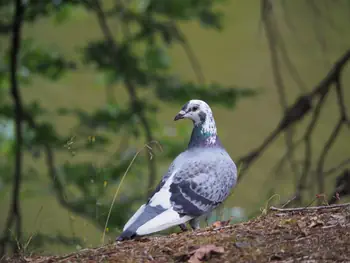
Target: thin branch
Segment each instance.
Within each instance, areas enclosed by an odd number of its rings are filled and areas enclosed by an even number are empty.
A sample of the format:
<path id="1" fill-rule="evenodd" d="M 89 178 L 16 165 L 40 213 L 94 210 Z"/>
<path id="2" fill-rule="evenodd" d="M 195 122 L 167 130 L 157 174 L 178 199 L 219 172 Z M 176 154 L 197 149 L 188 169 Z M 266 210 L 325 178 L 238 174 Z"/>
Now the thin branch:
<path id="1" fill-rule="evenodd" d="M 286 212 L 291 212 L 310 211 L 315 211 L 331 209 L 346 207 L 350 207 L 350 203 L 345 203 L 341 204 L 331 205 L 325 206 L 321 206 L 307 207 L 289 208 L 278 208 L 273 206 L 269 208 L 271 211 Z"/>
<path id="2" fill-rule="evenodd" d="M 296 28 L 292 22 L 293 22 L 293 18 L 290 17 L 289 10 L 290 8 L 287 4 L 290 2 L 287 0 L 281 0 L 280 3 L 282 7 L 283 12 L 283 16 L 287 26 L 294 34 L 297 32 Z"/>
<path id="3" fill-rule="evenodd" d="M 260 146 L 253 150 L 249 153 L 242 157 L 237 161 L 238 166 L 242 166 L 242 170 L 240 172 L 239 181 L 243 179 L 244 176 L 249 168 L 264 152 L 271 144 L 284 130 L 292 125 L 297 122 L 301 121 L 312 109 L 312 104 L 311 104 L 314 99 L 319 99 L 327 94 L 332 84 L 337 80 L 339 72 L 341 72 L 349 60 L 350 58 L 350 48 L 337 60 L 326 76 L 321 80 L 319 84 L 314 87 L 311 91 L 303 95 L 299 96 L 296 100 L 288 109 L 284 114 L 281 119 L 278 125 L 262 143 Z"/>
<path id="4" fill-rule="evenodd" d="M 324 176 L 323 167 L 325 163 L 325 160 L 328 154 L 338 135 L 341 130 L 342 125 L 344 124 L 344 121 L 341 117 L 340 119 L 335 127 L 332 132 L 330 136 L 324 146 L 321 152 L 317 167 L 318 185 L 318 192 L 320 193 L 324 193 L 325 189 L 324 182 Z"/>
<path id="5" fill-rule="evenodd" d="M 131 106 L 134 110 L 135 114 L 137 114 L 145 132 L 146 136 L 146 140 L 149 142 L 153 141 L 153 135 L 148 121 L 144 113 L 140 108 L 141 103 L 137 95 L 135 86 L 132 80 L 126 77 L 125 81 L 125 85 L 130 97 L 131 102 Z M 96 13 L 100 27 L 106 40 L 113 55 L 113 59 L 116 63 L 116 69 L 120 66 L 117 64 L 118 54 L 118 45 L 113 36 L 108 25 L 105 14 L 100 4 L 99 0 L 94 0 L 94 9 Z M 155 158 L 147 158 L 148 162 L 149 174 L 149 178 L 147 190 L 147 194 L 149 195 L 157 177 L 156 172 Z"/>
<path id="6" fill-rule="evenodd" d="M 307 177 L 310 171 L 311 167 L 312 152 L 311 145 L 311 137 L 313 133 L 315 127 L 320 115 L 321 109 L 324 104 L 324 101 L 326 97 L 327 93 L 324 93 L 319 99 L 313 113 L 311 122 L 309 124 L 303 137 L 303 141 L 305 142 L 305 150 L 304 157 L 303 170 L 302 170 L 298 185 L 296 187 L 296 196 L 297 196 L 296 200 L 300 203 L 302 202 L 302 191 L 305 189 Z"/>
<path id="7" fill-rule="evenodd" d="M 343 90 L 341 85 L 340 74 L 338 74 L 336 81 L 335 81 L 337 98 L 342 120 L 344 121 L 346 125 L 350 128 L 350 121 L 348 116 L 347 111 L 344 100 Z"/>
<path id="8" fill-rule="evenodd" d="M 276 25 L 273 21 L 273 10 L 271 7 L 271 11 L 267 11 L 268 13 L 263 16 L 263 23 L 265 30 L 269 48 L 273 74 L 275 84 L 278 93 L 281 107 L 284 114 L 288 109 L 288 105 L 285 85 L 282 77 L 281 66 L 279 62 L 278 50 L 279 44 L 278 40 L 282 39 L 278 35 L 278 30 Z M 287 153 L 287 159 L 288 159 L 295 178 L 298 176 L 298 171 L 293 151 L 290 150 L 293 144 L 293 135 L 294 135 L 292 127 L 289 127 L 286 131 L 285 142 L 288 150 Z"/>
<path id="9" fill-rule="evenodd" d="M 180 37 L 181 38 L 180 43 L 186 54 L 188 58 L 196 77 L 199 84 L 204 84 L 205 82 L 205 78 L 200 64 L 196 56 L 194 51 L 193 51 L 191 46 L 186 37 L 185 34 L 183 34 L 180 28 L 176 26 L 175 22 L 174 25 Z"/>
<path id="10" fill-rule="evenodd" d="M 13 181 L 12 201 L 9 212 L 8 217 L 4 231 L 4 236 L 1 241 L 0 256 L 4 255 L 6 248 L 6 243 L 9 241 L 10 229 L 15 222 L 15 237 L 17 242 L 20 242 L 21 238 L 21 223 L 20 200 L 20 190 L 22 179 L 22 161 L 23 157 L 22 152 L 23 137 L 22 132 L 23 106 L 21 96 L 19 89 L 17 73 L 20 48 L 21 48 L 21 32 L 25 8 L 21 0 L 15 0 L 15 11 L 13 19 L 13 22 L 10 57 L 10 76 L 11 90 L 10 90 L 14 105 L 15 119 L 15 134 L 16 138 L 15 151 L 15 171 Z M 16 253 L 18 249 L 17 244 L 14 244 L 13 248 Z"/>
<path id="11" fill-rule="evenodd" d="M 324 172 L 324 176 L 327 176 L 336 172 L 341 169 L 345 166 L 349 165 L 350 163 L 350 158 L 349 158 L 347 159 L 346 159 L 340 162 L 339 164 Z"/>
<path id="12" fill-rule="evenodd" d="M 339 32 L 337 27 L 336 27 L 334 23 L 330 17 L 331 16 L 324 15 L 319 7 L 320 5 L 318 0 L 317 3 L 313 0 L 309 0 L 311 1 L 306 1 L 306 4 L 309 5 L 309 6 L 314 13 L 316 17 L 317 15 L 319 18 L 320 19 L 327 21 L 329 26 L 335 31 L 337 31 Z M 327 6 L 325 9 L 328 10 Z M 326 3 L 325 1 L 324 3 Z"/>
<path id="13" fill-rule="evenodd" d="M 275 30 L 273 22 L 270 20 L 274 17 L 271 16 L 272 11 L 267 11 L 268 13 L 263 15 L 263 22 L 267 38 L 268 43 L 271 62 L 274 80 L 279 96 L 282 109 L 285 111 L 287 106 L 287 100 L 284 82 L 283 81 L 280 70 L 280 67 L 277 49 L 278 44 L 276 39 L 274 34 Z M 264 0 L 262 1 L 264 2 L 268 2 L 270 1 Z M 263 5 L 267 5 L 269 4 L 265 4 Z"/>
<path id="14" fill-rule="evenodd" d="M 325 64 L 327 67 L 330 63 L 329 58 L 327 55 L 328 51 L 328 47 L 326 39 L 324 35 L 324 29 L 321 24 L 320 26 L 320 21 L 321 21 L 318 15 L 314 12 L 313 13 L 313 21 L 312 25 L 315 33 L 316 39 L 317 39 L 319 43 L 321 48 L 321 52 L 323 55 L 326 63 Z"/>

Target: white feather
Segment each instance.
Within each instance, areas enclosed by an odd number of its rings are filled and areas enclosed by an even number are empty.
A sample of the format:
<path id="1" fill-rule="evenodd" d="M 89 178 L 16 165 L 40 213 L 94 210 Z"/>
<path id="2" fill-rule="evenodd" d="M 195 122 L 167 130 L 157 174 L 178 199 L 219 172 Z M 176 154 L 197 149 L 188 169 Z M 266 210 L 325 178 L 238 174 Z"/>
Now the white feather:
<path id="1" fill-rule="evenodd" d="M 176 171 L 174 171 L 160 190 L 154 195 L 150 201 L 149 205 L 154 206 L 155 206 L 159 205 L 165 209 L 171 208 L 170 199 L 171 194 L 169 190 L 171 184 L 173 181 L 173 176 L 175 175 Z M 146 204 L 143 204 L 128 221 L 125 225 L 123 229 L 124 232 L 131 224 L 135 222 L 140 215 L 144 212 Z"/>
<path id="2" fill-rule="evenodd" d="M 155 206 L 159 205 L 165 209 L 167 209 L 171 207 L 170 199 L 171 195 L 170 190 L 170 185 L 172 184 L 174 175 L 176 174 L 177 170 L 174 170 L 163 186 L 151 199 L 149 205 L 154 206 Z"/>
<path id="3" fill-rule="evenodd" d="M 136 230 L 137 235 L 145 235 L 164 230 L 173 226 L 175 226 L 186 222 L 192 219 L 194 217 L 186 216 L 180 217 L 180 215 L 175 211 L 171 208 L 170 208 L 149 221 L 140 227 Z"/>
<path id="4" fill-rule="evenodd" d="M 125 225 L 123 229 L 124 232 L 132 223 L 134 223 L 139 216 L 144 210 L 145 208 L 145 204 L 143 204 L 135 213 L 128 221 Z"/>

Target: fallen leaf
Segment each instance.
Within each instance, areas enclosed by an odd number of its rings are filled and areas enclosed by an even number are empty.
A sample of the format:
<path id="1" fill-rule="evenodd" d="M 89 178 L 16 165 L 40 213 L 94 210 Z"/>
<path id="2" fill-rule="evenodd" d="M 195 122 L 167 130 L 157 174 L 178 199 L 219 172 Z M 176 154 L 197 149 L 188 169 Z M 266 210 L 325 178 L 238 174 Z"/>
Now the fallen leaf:
<path id="1" fill-rule="evenodd" d="M 190 263 L 201 263 L 201 262 L 209 260 L 212 254 L 220 254 L 224 253 L 224 248 L 222 247 L 218 247 L 214 245 L 204 245 L 195 250 L 190 252 L 191 257 L 190 258 L 188 261 Z"/>
<path id="2" fill-rule="evenodd" d="M 303 221 L 298 221 L 297 224 L 299 229 L 305 237 L 306 236 L 309 234 L 308 228 L 307 230 L 306 223 Z"/>
<path id="3" fill-rule="evenodd" d="M 346 221 L 346 217 L 344 215 L 340 215 L 334 214 L 335 215 L 331 215 L 331 217 L 343 223 Z"/>
<path id="4" fill-rule="evenodd" d="M 212 224 L 213 227 L 215 228 L 219 228 L 229 225 L 233 218 L 233 216 L 231 216 L 230 219 L 229 219 L 225 221 L 217 221 Z"/>
<path id="5" fill-rule="evenodd" d="M 212 224 L 212 225 L 214 228 L 218 228 L 222 227 L 222 225 L 221 221 L 217 221 Z"/>
<path id="6" fill-rule="evenodd" d="M 315 220 L 317 221 L 312 221 L 310 225 L 309 224 L 309 228 L 312 228 L 318 226 L 323 226 L 324 224 L 324 222 L 320 220 Z"/>

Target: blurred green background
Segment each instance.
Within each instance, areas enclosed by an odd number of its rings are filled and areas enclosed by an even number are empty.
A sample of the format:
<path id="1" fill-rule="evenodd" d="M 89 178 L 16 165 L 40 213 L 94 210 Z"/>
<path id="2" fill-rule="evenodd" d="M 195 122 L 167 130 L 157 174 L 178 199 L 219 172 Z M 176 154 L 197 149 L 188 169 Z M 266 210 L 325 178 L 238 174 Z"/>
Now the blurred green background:
<path id="1" fill-rule="evenodd" d="M 23 244 L 32 236 L 31 251 L 49 254 L 73 251 L 82 247 L 98 246 L 101 242 L 103 222 L 121 178 L 136 151 L 148 142 L 144 130 L 138 128 L 140 122 L 131 115 L 122 120 L 129 128 L 117 128 L 123 124 L 104 117 L 98 123 L 108 122 L 108 129 L 89 127 L 81 121 L 85 114 L 93 114 L 109 105 L 111 113 L 130 108 L 130 97 L 124 81 L 133 77 L 116 75 L 112 82 L 107 79 L 114 67 L 113 58 L 107 62 L 113 65 L 100 70 L 98 63 L 93 66 L 82 59 L 85 48 L 95 41 L 104 39 L 95 10 L 86 10 L 85 1 L 73 5 L 58 1 L 62 8 L 36 18 L 34 22 L 24 21 L 22 48 L 29 44 L 25 40 L 31 38 L 33 46 L 61 54 L 67 59 L 76 63 L 75 69 L 68 69 L 56 79 L 31 71 L 30 81 L 23 80 L 19 85 L 25 106 L 36 101 L 47 113 L 35 117 L 39 123 L 47 122 L 52 125 L 56 134 L 64 139 L 53 142 L 55 155 L 55 167 L 69 198 L 94 196 L 81 214 L 66 209 L 58 202 L 52 181 L 47 175 L 45 153 L 34 139 L 27 139 L 37 145 L 31 148 L 26 146 L 24 154 L 23 182 L 20 195 L 23 230 Z M 214 26 L 201 24 L 190 11 L 185 19 L 177 19 L 182 7 L 191 10 L 184 1 L 177 6 L 170 0 L 168 14 L 147 14 L 161 23 L 168 21 L 178 24 L 199 64 L 206 84 L 217 83 L 218 89 L 242 90 L 243 96 L 235 94 L 234 101 L 222 90 L 216 100 L 205 92 L 210 88 L 214 95 L 216 86 L 202 87 L 188 57 L 188 47 L 176 42 L 169 46 L 163 44 L 161 39 L 133 41 L 127 38 L 139 30 L 132 22 L 126 27 L 121 26 L 122 14 L 117 13 L 108 19 L 110 30 L 120 45 L 132 45 L 134 55 L 140 64 L 144 63 L 144 50 L 149 46 L 161 46 L 170 53 L 160 59 L 169 67 L 165 71 L 156 67 L 152 70 L 161 74 L 170 72 L 183 82 L 192 81 L 204 91 L 190 91 L 179 98 L 162 98 L 152 85 L 135 85 L 140 100 L 158 108 L 154 111 L 142 108 L 150 124 L 153 138 L 163 146 L 163 152 L 154 147 L 157 175 L 153 188 L 167 168 L 173 157 L 182 151 L 188 142 L 192 126 L 190 122 L 173 123 L 173 118 L 185 102 L 187 97 L 204 94 L 200 99 L 205 99 L 212 107 L 222 142 L 234 160 L 238 159 L 258 147 L 278 124 L 283 114 L 271 64 L 272 51 L 266 33 L 260 0 L 206 1 L 215 2 L 213 10 L 222 12 L 222 30 L 216 30 Z M 279 69 L 284 83 L 288 105 L 292 104 L 298 96 L 313 89 L 326 75 L 334 63 L 350 46 L 350 6 L 348 1 L 319 0 L 315 1 L 296 0 L 292 1 L 272 1 L 271 21 L 278 31 L 275 35 L 276 48 L 280 61 Z M 275 175 L 273 169 L 286 151 L 285 134 L 282 134 L 247 171 L 230 198 L 225 204 L 226 208 L 240 207 L 247 218 L 259 214 L 261 208 L 274 193 L 280 195 L 283 202 L 295 193 L 295 178 L 288 164 Z M 137 158 L 126 177 L 113 209 L 107 239 L 113 240 L 125 221 L 145 199 L 149 180 L 147 151 L 143 151 Z M 327 98 L 312 138 L 312 167 L 308 173 L 315 173 L 317 158 L 338 119 L 339 111 L 336 93 L 332 91 Z M 8 145 L 3 137 L 1 152 L 1 175 L 0 196 L 0 230 L 5 226 L 11 198 L 11 187 L 14 161 L 13 142 Z M 325 171 L 350 156 L 349 129 L 343 128 L 325 162 Z M 143 15 L 143 5 L 168 5 L 151 1 L 132 1 L 132 5 L 116 1 L 102 1 L 105 10 L 110 9 L 117 3 Z M 350 70 L 347 66 L 342 73 L 345 105 L 350 104 Z M 1 36 L 0 49 L 3 65 L 8 65 L 7 52 L 11 37 L 11 32 Z M 298 85 L 278 46 L 283 44 L 290 61 L 302 80 L 303 86 Z M 293 126 L 295 141 L 301 137 L 311 118 L 310 113 L 304 120 Z M 0 104 L 12 105 L 8 84 L 2 81 Z M 317 192 L 317 178 L 309 181 L 310 187 L 305 196 L 304 203 L 310 203 Z M 1 7 L 1 12 L 12 19 L 14 2 L 9 2 Z M 334 188 L 336 174 L 326 177 L 326 191 L 329 195 Z M 301 145 L 295 153 L 298 164 L 302 165 L 304 158 L 304 149 Z M 67 111 L 78 109 L 84 114 L 57 114 L 58 109 Z M 195 1 L 190 1 L 194 10 L 205 8 Z M 130 203 L 119 205 L 133 197 L 138 196 Z M 68 139 L 72 140 L 71 149 L 66 148 Z M 80 184 L 90 187 L 85 193 Z M 109 139 L 108 143 L 102 144 L 102 138 Z M 103 53 L 100 60 L 107 61 Z M 11 118 L 0 117 L 5 122 Z M 70 170 L 66 166 L 76 167 Z"/>

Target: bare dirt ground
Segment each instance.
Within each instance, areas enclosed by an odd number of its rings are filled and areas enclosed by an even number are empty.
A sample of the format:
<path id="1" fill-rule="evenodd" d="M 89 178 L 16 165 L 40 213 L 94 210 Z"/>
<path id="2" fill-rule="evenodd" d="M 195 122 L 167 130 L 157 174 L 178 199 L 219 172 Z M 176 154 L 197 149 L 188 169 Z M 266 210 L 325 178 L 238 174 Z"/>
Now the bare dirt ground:
<path id="1" fill-rule="evenodd" d="M 266 215 L 262 215 L 255 219 L 248 222 L 232 225 L 225 225 L 225 222 L 216 222 L 213 226 L 199 230 L 159 237 L 145 237 L 135 240 L 120 242 L 93 249 L 86 249 L 69 255 L 44 257 L 39 255 L 35 256 L 8 259 L 8 262 L 30 262 L 34 263 L 65 262 L 149 262 L 157 263 L 174 262 L 189 262 L 193 263 L 206 262 L 337 262 L 350 262 L 350 206 L 319 209 L 312 209 L 297 211 L 271 211 Z"/>

